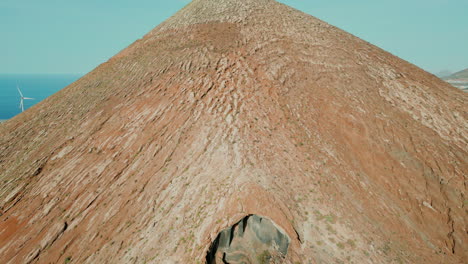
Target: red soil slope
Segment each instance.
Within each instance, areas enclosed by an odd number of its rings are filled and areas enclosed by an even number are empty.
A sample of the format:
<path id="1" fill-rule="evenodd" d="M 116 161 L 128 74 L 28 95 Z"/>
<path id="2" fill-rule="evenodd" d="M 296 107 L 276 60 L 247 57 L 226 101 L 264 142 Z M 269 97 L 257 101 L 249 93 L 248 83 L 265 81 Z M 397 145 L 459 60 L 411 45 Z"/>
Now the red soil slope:
<path id="1" fill-rule="evenodd" d="M 167 21 L 83 78 L 20 115 L 0 125 L 0 263 L 204 263 L 207 251 L 219 232 L 250 214 L 266 217 L 284 230 L 291 240 L 285 263 L 466 263 L 468 248 L 466 223 L 467 121 L 467 95 L 432 75 L 368 43 L 310 16 L 271 0 L 195 0 Z"/>

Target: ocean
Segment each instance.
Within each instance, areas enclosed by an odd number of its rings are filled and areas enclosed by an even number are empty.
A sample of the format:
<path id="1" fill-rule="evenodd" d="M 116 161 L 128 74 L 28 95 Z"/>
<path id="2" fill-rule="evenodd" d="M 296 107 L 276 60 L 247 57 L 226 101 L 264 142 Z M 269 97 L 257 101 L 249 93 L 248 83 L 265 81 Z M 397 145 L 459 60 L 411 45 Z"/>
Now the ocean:
<path id="1" fill-rule="evenodd" d="M 22 92 L 24 97 L 30 97 L 35 99 L 33 100 L 24 100 L 24 108 L 25 110 L 36 104 L 70 84 L 79 79 L 83 75 L 30 75 L 8 74 L 0 74 L 0 121 L 9 119 L 20 113 L 21 109 L 19 108 L 20 96 L 16 88 L 17 84 Z"/>

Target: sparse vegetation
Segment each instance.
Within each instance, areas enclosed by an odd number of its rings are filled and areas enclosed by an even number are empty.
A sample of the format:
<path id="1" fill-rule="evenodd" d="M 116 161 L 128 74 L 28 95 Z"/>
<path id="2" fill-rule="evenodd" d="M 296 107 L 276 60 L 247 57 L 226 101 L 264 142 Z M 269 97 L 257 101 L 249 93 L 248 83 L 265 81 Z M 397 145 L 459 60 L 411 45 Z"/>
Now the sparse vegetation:
<path id="1" fill-rule="evenodd" d="M 386 242 L 381 249 L 384 254 L 387 255 L 389 254 L 391 249 L 390 244 L 389 242 Z"/>
<path id="2" fill-rule="evenodd" d="M 328 223 L 326 228 L 328 232 L 329 231 L 331 234 L 335 234 L 336 236 L 337 233 L 335 229 L 332 229 L 334 228 L 330 225 Z"/>
<path id="3" fill-rule="evenodd" d="M 346 243 L 350 246 L 350 247 L 354 249 L 355 247 L 356 249 L 356 244 L 354 240 L 350 239 L 349 240 L 348 239 Z"/>
<path id="4" fill-rule="evenodd" d="M 271 255 L 269 251 L 266 250 L 261 253 L 261 254 L 257 256 L 257 259 L 258 263 L 263 264 L 268 264 L 270 259 L 271 259 Z"/>
<path id="5" fill-rule="evenodd" d="M 334 224 L 336 223 L 336 216 L 333 214 L 329 214 L 331 215 L 325 215 L 324 217 L 327 222 Z"/>

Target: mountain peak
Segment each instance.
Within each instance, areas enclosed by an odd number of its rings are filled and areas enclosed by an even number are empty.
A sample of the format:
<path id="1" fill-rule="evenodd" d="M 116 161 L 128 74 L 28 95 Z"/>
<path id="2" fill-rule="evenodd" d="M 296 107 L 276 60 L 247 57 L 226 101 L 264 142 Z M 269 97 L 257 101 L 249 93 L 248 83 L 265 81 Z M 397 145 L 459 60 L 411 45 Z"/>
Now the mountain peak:
<path id="1" fill-rule="evenodd" d="M 272 7 L 280 5 L 280 4 L 273 0 L 194 0 L 161 25 L 161 29 L 167 29 L 171 27 L 185 26 L 200 23 L 207 23 L 215 21 L 232 22 L 240 22 L 247 18 L 250 14 L 256 10 L 268 7 Z"/>
<path id="2" fill-rule="evenodd" d="M 196 0 L 114 57 L 68 87 L 0 126 L 0 254 L 0 263 L 135 263 L 218 263 L 224 261 L 255 264 L 273 261 L 288 263 L 467 263 L 468 254 L 464 205 L 465 174 L 468 169 L 466 95 L 438 78 L 354 36 L 313 17 L 274 1 Z"/>

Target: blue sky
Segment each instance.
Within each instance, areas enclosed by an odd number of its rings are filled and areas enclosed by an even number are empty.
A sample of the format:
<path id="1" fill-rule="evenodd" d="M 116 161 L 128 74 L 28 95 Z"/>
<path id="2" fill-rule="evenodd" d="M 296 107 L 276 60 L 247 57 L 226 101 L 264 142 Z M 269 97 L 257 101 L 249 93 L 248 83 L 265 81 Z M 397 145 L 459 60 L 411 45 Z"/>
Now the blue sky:
<path id="1" fill-rule="evenodd" d="M 0 0 L 0 73 L 87 73 L 100 64 L 139 38 L 187 4 L 189 0 L 164 1 L 160 0 L 83 0 L 79 1 L 63 0 Z M 285 3 L 343 29 L 433 73 L 443 70 L 457 71 L 468 67 L 468 0 L 462 0 L 329 0 L 280 0 Z"/>

